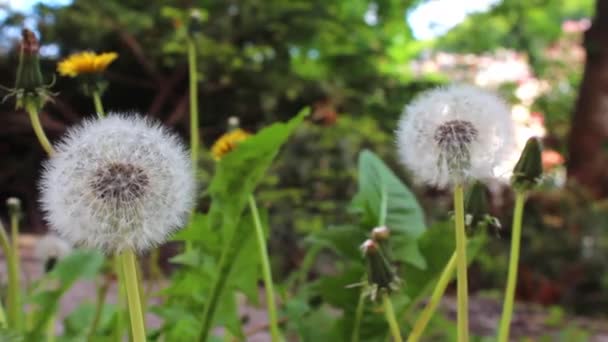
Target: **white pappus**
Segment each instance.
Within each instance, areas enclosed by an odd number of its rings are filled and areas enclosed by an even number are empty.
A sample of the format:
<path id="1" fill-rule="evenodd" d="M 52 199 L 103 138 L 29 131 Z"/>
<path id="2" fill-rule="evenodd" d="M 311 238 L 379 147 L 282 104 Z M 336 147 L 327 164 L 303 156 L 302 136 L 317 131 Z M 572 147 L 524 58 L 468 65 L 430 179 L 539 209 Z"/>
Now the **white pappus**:
<path id="1" fill-rule="evenodd" d="M 170 234 L 184 224 L 193 205 L 195 184 L 191 163 L 186 150 L 178 138 L 161 125 L 136 114 L 130 115 L 115 113 L 98 120 L 88 120 L 70 129 L 60 142 L 55 147 L 56 151 L 45 165 L 40 186 L 42 207 L 51 226 L 59 235 L 77 246 L 101 249 L 107 253 L 117 253 L 129 249 L 140 252 L 164 242 Z"/>
<path id="2" fill-rule="evenodd" d="M 469 85 L 451 85 L 430 90 L 418 96 L 405 108 L 398 125 L 397 142 L 400 160 L 414 175 L 417 179 L 434 186 L 443 187 L 469 181 L 473 179 L 484 180 L 496 177 L 495 171 L 508 157 L 514 147 L 514 128 L 509 109 L 504 100 L 489 92 Z"/>

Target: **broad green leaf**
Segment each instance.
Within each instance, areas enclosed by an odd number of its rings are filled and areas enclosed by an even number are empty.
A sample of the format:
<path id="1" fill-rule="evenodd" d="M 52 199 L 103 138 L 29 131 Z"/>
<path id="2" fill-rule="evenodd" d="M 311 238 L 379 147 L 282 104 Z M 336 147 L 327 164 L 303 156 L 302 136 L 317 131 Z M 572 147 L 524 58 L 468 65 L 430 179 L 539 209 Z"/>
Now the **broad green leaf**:
<path id="1" fill-rule="evenodd" d="M 388 202 L 386 224 L 393 233 L 405 235 L 409 238 L 416 240 L 424 231 L 425 227 L 423 212 L 414 195 L 395 175 L 375 154 L 367 150 L 360 152 L 359 161 L 359 173 L 358 178 L 359 190 L 353 201 L 353 206 L 365 214 L 373 222 L 364 222 L 376 225 L 379 219 L 382 192 L 386 190 Z"/>

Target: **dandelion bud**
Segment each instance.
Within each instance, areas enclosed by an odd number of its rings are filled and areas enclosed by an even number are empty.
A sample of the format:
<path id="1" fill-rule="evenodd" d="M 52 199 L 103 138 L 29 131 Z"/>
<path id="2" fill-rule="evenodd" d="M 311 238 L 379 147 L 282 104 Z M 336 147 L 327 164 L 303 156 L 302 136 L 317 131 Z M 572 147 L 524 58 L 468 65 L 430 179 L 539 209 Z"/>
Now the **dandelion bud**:
<path id="1" fill-rule="evenodd" d="M 68 243 L 55 234 L 50 233 L 41 238 L 35 245 L 35 255 L 44 265 L 45 272 L 50 272 L 58 261 L 70 253 L 72 249 Z"/>
<path id="2" fill-rule="evenodd" d="M 183 146 L 174 135 L 169 134 L 165 128 L 142 117 L 113 114 L 104 119 L 87 121 L 71 129 L 56 147 L 56 152 L 46 164 L 41 184 L 41 201 L 48 221 L 56 232 L 75 246 L 98 248 L 109 253 L 118 253 L 125 250 L 143 251 L 165 241 L 172 232 L 183 225 L 191 210 L 194 194 L 194 179 L 189 158 Z"/>
<path id="3" fill-rule="evenodd" d="M 40 67 L 39 56 L 39 51 L 40 45 L 38 40 L 33 32 L 27 29 L 22 29 L 22 40 L 20 44 L 19 61 L 16 76 L 15 85 L 8 96 L 16 96 L 16 109 L 30 107 L 38 111 L 41 109 L 44 103 L 50 96 L 48 92 L 49 85 L 45 85 Z"/>
<path id="4" fill-rule="evenodd" d="M 14 197 L 9 197 L 6 202 L 8 210 L 10 216 L 14 216 L 21 217 L 22 213 L 21 199 Z"/>
<path id="5" fill-rule="evenodd" d="M 385 226 L 379 226 L 381 227 L 377 227 L 372 230 L 372 240 L 376 241 L 376 242 L 388 240 L 390 236 L 390 230 Z"/>
<path id="6" fill-rule="evenodd" d="M 405 108 L 397 133 L 398 148 L 402 163 L 411 170 L 414 176 L 431 185 L 442 187 L 466 182 L 470 180 L 492 178 L 495 170 L 513 147 L 513 125 L 508 107 L 499 97 L 478 88 L 462 85 L 453 85 L 431 90 L 418 97 Z"/>
<path id="7" fill-rule="evenodd" d="M 190 18 L 189 22 L 188 29 L 189 34 L 194 34 L 198 33 L 202 31 L 202 24 L 206 18 L 203 14 L 199 9 L 193 9 L 190 13 Z"/>
<path id="8" fill-rule="evenodd" d="M 475 182 L 468 192 L 465 201 L 465 211 L 466 213 L 465 220 L 467 228 L 474 229 L 485 224 L 496 228 L 500 228 L 500 222 L 494 217 L 489 214 L 488 200 L 485 187 L 482 182 Z"/>
<path id="9" fill-rule="evenodd" d="M 240 124 L 240 120 L 238 117 L 234 116 L 230 116 L 228 119 L 228 129 L 231 131 L 239 128 Z"/>
<path id="10" fill-rule="evenodd" d="M 398 290 L 401 282 L 397 276 L 393 268 L 383 254 L 377 243 L 369 239 L 362 244 L 361 248 L 366 259 L 368 283 L 367 291 L 366 295 L 369 295 L 372 300 L 376 300 L 378 298 L 378 294 L 385 294 Z"/>
<path id="11" fill-rule="evenodd" d="M 520 157 L 520 158 L 514 168 L 511 183 L 514 188 L 520 190 L 530 190 L 540 182 L 543 171 L 542 168 L 542 148 L 539 138 L 533 137 L 528 140 Z"/>

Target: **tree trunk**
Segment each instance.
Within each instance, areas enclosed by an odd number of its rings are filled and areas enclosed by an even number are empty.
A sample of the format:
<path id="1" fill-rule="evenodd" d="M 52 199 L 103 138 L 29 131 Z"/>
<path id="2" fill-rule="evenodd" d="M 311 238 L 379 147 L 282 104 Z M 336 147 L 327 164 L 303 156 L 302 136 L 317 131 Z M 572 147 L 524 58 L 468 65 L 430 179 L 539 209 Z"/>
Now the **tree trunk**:
<path id="1" fill-rule="evenodd" d="M 599 198 L 608 195 L 608 0 L 596 0 L 596 12 L 591 27 L 585 32 L 584 43 L 587 55 L 584 73 L 572 121 L 569 144 L 568 178 L 587 188 L 592 195 Z"/>

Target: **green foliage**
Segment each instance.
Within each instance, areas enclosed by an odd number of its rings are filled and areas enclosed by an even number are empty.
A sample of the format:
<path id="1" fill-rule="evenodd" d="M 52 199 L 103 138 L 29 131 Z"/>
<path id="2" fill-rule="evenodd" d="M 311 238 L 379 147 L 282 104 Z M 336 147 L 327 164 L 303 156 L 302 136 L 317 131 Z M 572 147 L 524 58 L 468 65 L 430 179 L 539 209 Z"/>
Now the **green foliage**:
<path id="1" fill-rule="evenodd" d="M 76 251 L 58 262 L 50 273 L 44 278 L 39 281 L 40 288 L 35 291 L 32 297 L 31 301 L 38 309 L 34 318 L 33 328 L 28 338 L 31 340 L 37 340 L 45 331 L 48 322 L 58 309 L 59 300 L 74 284 L 78 279 L 90 279 L 96 276 L 100 271 L 104 262 L 104 257 L 100 252 L 87 250 Z M 46 287 L 51 282 L 57 282 L 57 287 Z"/>
<path id="2" fill-rule="evenodd" d="M 194 338 L 199 331 L 192 324 L 184 329 L 185 322 L 175 326 L 170 317 L 177 310 L 190 313 L 180 316 L 195 317 L 201 313 L 205 305 L 213 305 L 214 323 L 225 326 L 235 335 L 242 336 L 241 323 L 237 313 L 237 306 L 234 291 L 245 293 L 251 302 L 257 303 L 257 281 L 260 277 L 257 258 L 251 255 L 257 255 L 251 216 L 243 214 L 246 202 L 266 172 L 281 147 L 296 128 L 308 114 L 308 110 L 303 110 L 287 123 L 278 123 L 262 130 L 242 143 L 233 151 L 227 154 L 218 162 L 215 175 L 210 184 L 208 191 L 212 201 L 208 214 L 195 216 L 193 224 L 177 236 L 178 239 L 188 239 L 196 244 L 194 249 L 172 259 L 183 265 L 183 269 L 174 276 L 175 281 L 166 292 L 172 299 L 170 305 L 157 309 L 158 313 L 168 319 L 164 329 L 168 336 Z M 194 304 L 191 298 L 193 293 L 200 294 Z M 262 215 L 263 224 L 267 222 L 266 215 Z M 202 260 L 215 260 L 215 262 L 206 262 Z"/>

